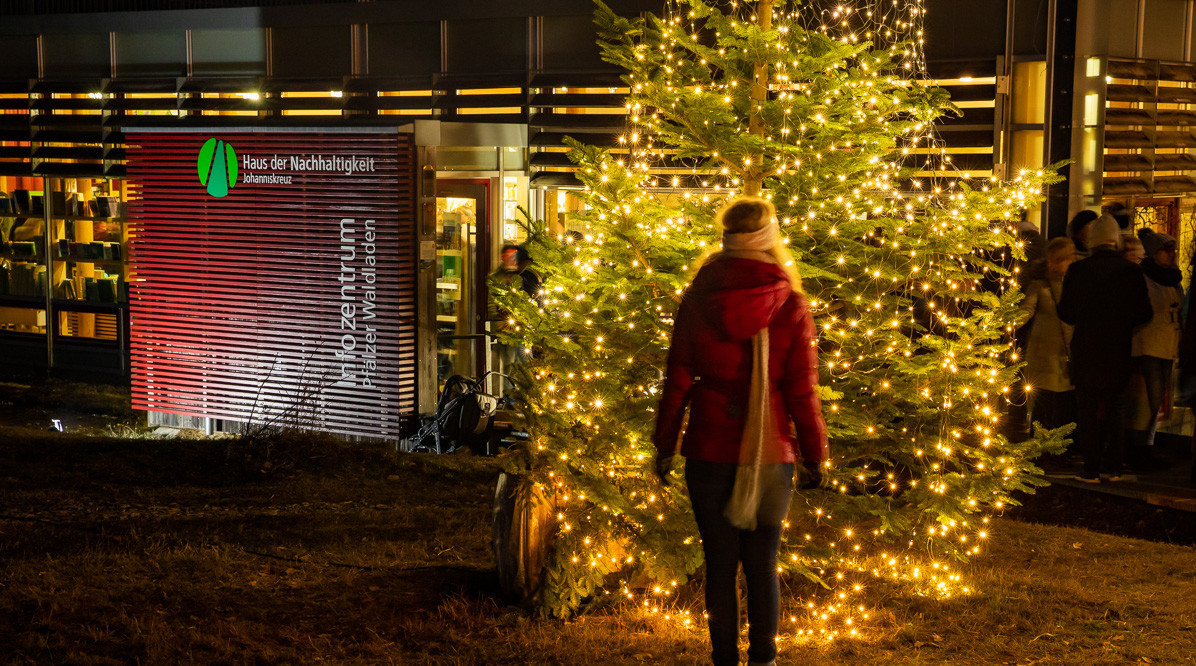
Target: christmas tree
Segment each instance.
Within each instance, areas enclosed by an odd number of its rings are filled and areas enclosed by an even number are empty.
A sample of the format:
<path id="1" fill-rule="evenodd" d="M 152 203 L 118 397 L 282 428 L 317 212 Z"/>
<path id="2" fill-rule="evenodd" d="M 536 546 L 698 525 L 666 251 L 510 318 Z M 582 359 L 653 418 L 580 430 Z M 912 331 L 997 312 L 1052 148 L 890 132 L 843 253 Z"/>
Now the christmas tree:
<path id="1" fill-rule="evenodd" d="M 510 316 L 503 337 L 531 352 L 518 374 L 534 440 L 506 460 L 553 503 L 558 529 L 539 600 L 546 611 L 565 616 L 587 600 L 628 599 L 651 608 L 662 607 L 701 562 L 701 551 L 682 483 L 662 487 L 652 473 L 654 412 L 677 304 L 703 255 L 719 247 L 713 213 L 729 195 L 754 193 L 773 200 L 819 329 L 820 385 L 833 455 L 823 488 L 795 496 L 780 555 L 787 572 L 817 581 L 835 592 L 812 609 L 820 632 L 855 632 L 852 592 L 876 577 L 905 581 L 930 594 L 950 595 L 966 589 L 951 564 L 981 551 L 991 515 L 1042 482 L 1033 458 L 1061 446 L 1064 432 L 1041 433 L 1021 443 L 1007 440 L 1000 428 L 1019 360 L 1012 344 L 1020 300 L 1009 267 L 991 259 L 1002 249 L 1023 257 L 1013 229 L 1021 209 L 1034 204 L 1052 173 L 1034 169 L 1009 182 L 957 177 L 932 132 L 934 119 L 953 110 L 944 91 L 923 85 L 920 1 L 862 3 L 827 9 L 794 2 L 720 3 L 678 0 L 661 16 L 627 20 L 597 3 L 604 58 L 627 71 L 629 128 L 614 152 L 576 144 L 572 149 L 587 209 L 570 222 L 581 234 L 536 233 L 530 243 L 545 285 L 539 299 L 498 287 L 492 295 Z"/>

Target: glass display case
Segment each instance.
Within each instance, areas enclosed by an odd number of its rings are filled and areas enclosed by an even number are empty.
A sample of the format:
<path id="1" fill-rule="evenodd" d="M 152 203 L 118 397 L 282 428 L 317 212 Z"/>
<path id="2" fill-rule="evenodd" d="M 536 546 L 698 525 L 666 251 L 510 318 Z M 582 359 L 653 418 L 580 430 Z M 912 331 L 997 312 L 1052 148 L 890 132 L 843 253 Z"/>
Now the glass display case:
<path id="1" fill-rule="evenodd" d="M 56 334 L 63 337 L 117 340 L 119 336 L 120 308 L 114 306 L 128 302 L 127 261 L 128 234 L 124 208 L 124 181 L 80 179 L 60 179 L 52 183 L 53 210 L 51 217 L 49 271 L 51 278 Z"/>
<path id="2" fill-rule="evenodd" d="M 47 285 L 49 278 L 47 265 L 46 244 L 44 179 L 21 177 L 0 177 L 0 280 L 0 332 L 22 336 L 44 336 L 46 332 Z"/>
<path id="3" fill-rule="evenodd" d="M 82 359 L 97 358 L 97 350 L 113 358 L 124 357 L 128 288 L 128 228 L 124 212 L 126 193 L 124 180 L 56 177 L 0 177 L 0 334 L 15 348 L 27 348 L 30 364 L 42 363 L 56 367 L 54 351 L 60 341 L 64 358 Z M 45 349 L 45 354 L 34 353 L 36 349 Z"/>

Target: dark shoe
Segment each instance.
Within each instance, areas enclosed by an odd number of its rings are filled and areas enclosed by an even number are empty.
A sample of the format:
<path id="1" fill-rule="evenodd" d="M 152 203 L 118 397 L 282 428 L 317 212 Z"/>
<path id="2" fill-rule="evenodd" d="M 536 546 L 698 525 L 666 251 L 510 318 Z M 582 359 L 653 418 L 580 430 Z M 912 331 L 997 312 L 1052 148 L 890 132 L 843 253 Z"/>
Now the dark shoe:
<path id="1" fill-rule="evenodd" d="M 1149 446 L 1135 446 L 1128 454 L 1126 460 L 1129 467 L 1135 471 L 1142 472 L 1159 471 L 1167 469 L 1171 466 L 1168 461 L 1158 456 L 1155 452 L 1155 447 Z"/>
<path id="2" fill-rule="evenodd" d="M 1074 477 L 1074 479 L 1085 483 L 1096 484 L 1102 483 L 1100 477 L 1096 475 L 1081 474 Z"/>

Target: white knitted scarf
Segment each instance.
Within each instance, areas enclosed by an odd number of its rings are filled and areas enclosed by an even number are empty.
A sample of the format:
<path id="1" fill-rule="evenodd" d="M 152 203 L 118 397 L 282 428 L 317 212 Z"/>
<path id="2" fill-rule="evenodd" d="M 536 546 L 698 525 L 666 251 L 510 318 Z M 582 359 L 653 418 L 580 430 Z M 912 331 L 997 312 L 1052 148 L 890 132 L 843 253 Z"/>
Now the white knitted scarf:
<path id="1" fill-rule="evenodd" d="M 731 251 L 742 250 L 766 252 L 772 249 L 779 241 L 779 226 L 773 221 L 769 221 L 766 225 L 755 231 L 735 233 L 724 231 L 722 238 L 725 251 Z"/>
<path id="2" fill-rule="evenodd" d="M 769 383 L 769 331 L 767 325 L 752 336 L 752 367 L 745 425 L 741 439 L 739 461 L 732 493 L 723 513 L 733 525 L 741 529 L 754 530 L 757 524 L 757 517 L 764 489 L 761 482 L 762 459 L 766 442 L 775 437 L 775 425 L 771 412 Z M 756 232 L 730 234 L 724 232 L 724 254 L 778 263 L 768 251 L 779 241 L 779 230 L 775 223 L 771 222 Z"/>

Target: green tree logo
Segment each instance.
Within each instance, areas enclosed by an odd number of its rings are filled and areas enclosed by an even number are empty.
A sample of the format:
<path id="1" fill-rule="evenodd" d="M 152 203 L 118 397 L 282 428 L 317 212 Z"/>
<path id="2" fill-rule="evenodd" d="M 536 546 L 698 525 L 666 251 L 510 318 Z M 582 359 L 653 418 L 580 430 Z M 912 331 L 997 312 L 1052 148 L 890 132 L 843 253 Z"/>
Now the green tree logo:
<path id="1" fill-rule="evenodd" d="M 225 197 L 237 183 L 237 160 L 235 151 L 232 145 L 215 138 L 209 138 L 202 146 L 197 157 L 197 170 L 200 184 L 205 186 L 209 195 L 216 197 Z"/>

